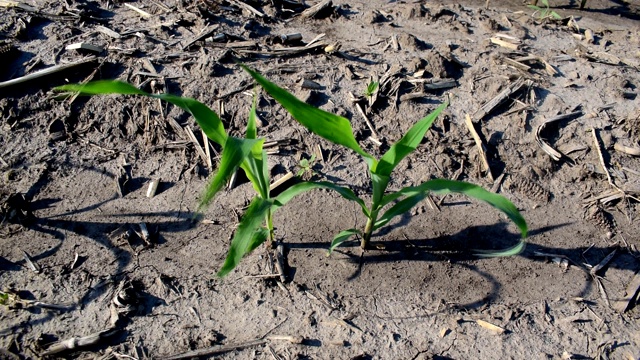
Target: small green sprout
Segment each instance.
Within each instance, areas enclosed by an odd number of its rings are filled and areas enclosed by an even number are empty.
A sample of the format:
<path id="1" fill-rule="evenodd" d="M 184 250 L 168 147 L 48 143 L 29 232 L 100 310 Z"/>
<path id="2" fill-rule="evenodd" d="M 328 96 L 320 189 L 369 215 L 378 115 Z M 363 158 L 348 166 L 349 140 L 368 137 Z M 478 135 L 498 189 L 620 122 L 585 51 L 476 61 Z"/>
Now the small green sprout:
<path id="1" fill-rule="evenodd" d="M 373 96 L 377 90 L 379 85 L 379 82 L 375 81 L 371 81 L 367 86 L 367 88 L 364 93 L 365 97 L 369 98 Z"/>
<path id="2" fill-rule="evenodd" d="M 303 158 L 300 160 L 298 166 L 297 164 L 298 171 L 296 174 L 297 177 L 301 178 L 305 177 L 310 179 L 311 178 L 316 174 L 313 170 L 313 166 L 315 163 L 316 159 L 316 155 L 314 154 L 313 153 L 309 159 Z"/>
<path id="3" fill-rule="evenodd" d="M 546 8 L 542 8 L 536 5 L 537 1 L 536 0 L 534 4 L 528 5 L 528 7 L 535 10 L 532 16 L 537 16 L 538 20 L 554 19 L 558 20 L 562 18 L 557 12 L 550 10 L 549 0 L 540 0 L 545 7 Z"/>

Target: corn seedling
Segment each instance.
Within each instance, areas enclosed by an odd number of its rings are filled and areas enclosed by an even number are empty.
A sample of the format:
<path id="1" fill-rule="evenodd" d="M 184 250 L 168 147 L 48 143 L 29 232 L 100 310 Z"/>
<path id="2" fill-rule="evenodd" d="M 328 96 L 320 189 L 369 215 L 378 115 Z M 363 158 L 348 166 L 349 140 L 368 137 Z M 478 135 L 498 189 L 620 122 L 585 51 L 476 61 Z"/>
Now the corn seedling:
<path id="1" fill-rule="evenodd" d="M 533 4 L 527 6 L 536 11 L 531 15 L 535 17 L 539 20 L 554 19 L 563 19 L 557 12 L 550 10 L 549 0 L 540 0 L 545 7 L 543 8 L 536 5 L 537 1 Z"/>
<path id="2" fill-rule="evenodd" d="M 407 187 L 393 193 L 385 193 L 394 168 L 422 142 L 425 134 L 439 115 L 449 104 L 441 104 L 436 110 L 413 125 L 410 130 L 379 159 L 364 151 L 356 140 L 350 123 L 347 119 L 314 107 L 303 102 L 287 91 L 279 87 L 251 69 L 244 67 L 262 88 L 287 110 L 295 120 L 320 137 L 350 149 L 363 157 L 368 166 L 368 171 L 371 181 L 372 198 L 369 206 L 349 189 L 325 182 L 308 182 L 294 185 L 284 192 L 294 193 L 303 189 L 308 190 L 312 188 L 328 188 L 337 191 L 342 196 L 359 204 L 367 220 L 364 230 L 354 229 L 344 230 L 335 236 L 330 246 L 330 252 L 353 236 L 361 236 L 361 248 L 367 248 L 373 232 L 389 223 L 392 219 L 407 212 L 431 193 L 439 194 L 460 193 L 487 203 L 501 211 L 515 223 L 521 232 L 523 238 L 517 245 L 502 251 L 485 252 L 480 255 L 491 256 L 507 256 L 520 253 L 524 249 L 527 230 L 526 222 L 517 209 L 511 202 L 502 196 L 485 190 L 479 186 L 464 182 L 441 179 L 429 180 L 417 186 Z"/>
<path id="3" fill-rule="evenodd" d="M 267 155 L 263 147 L 264 139 L 257 139 L 257 123 L 255 98 L 250 113 L 245 138 L 240 138 L 229 136 L 217 114 L 208 107 L 194 99 L 166 94 L 149 94 L 125 82 L 107 80 L 91 82 L 85 85 L 65 85 L 55 89 L 59 91 L 79 92 L 84 95 L 118 94 L 123 95 L 139 95 L 162 99 L 179 107 L 193 116 L 208 138 L 222 147 L 222 155 L 217 171 L 203 193 L 198 209 L 199 212 L 214 198 L 234 172 L 242 168 L 253 186 L 257 194 L 252 200 L 235 233 L 226 259 L 218 275 L 223 276 L 235 268 L 245 254 L 250 252 L 266 241 L 271 245 L 275 239 L 273 221 L 273 213 L 297 195 L 312 188 L 298 187 L 292 191 L 285 191 L 275 198 L 270 197 L 270 179 L 267 163 Z"/>
<path id="4" fill-rule="evenodd" d="M 369 98 L 374 95 L 379 85 L 379 82 L 375 81 L 371 81 L 368 85 L 367 88 L 364 93 L 365 97 Z"/>

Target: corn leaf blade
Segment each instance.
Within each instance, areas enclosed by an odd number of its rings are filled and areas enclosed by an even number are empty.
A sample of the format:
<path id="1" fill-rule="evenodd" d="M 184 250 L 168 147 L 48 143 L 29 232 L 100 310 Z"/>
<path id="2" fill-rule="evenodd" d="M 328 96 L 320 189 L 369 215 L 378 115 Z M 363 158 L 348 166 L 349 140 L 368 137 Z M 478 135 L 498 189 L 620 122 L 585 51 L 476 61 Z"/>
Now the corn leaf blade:
<path id="1" fill-rule="evenodd" d="M 265 91 L 286 109 L 292 116 L 295 120 L 299 122 L 308 129 L 319 136 L 334 143 L 344 146 L 354 151 L 364 157 L 367 161 L 370 167 L 375 165 L 376 159 L 362 149 L 356 140 L 350 123 L 347 119 L 331 113 L 327 112 L 305 103 L 298 99 L 292 94 L 286 90 L 269 81 L 261 75 L 245 66 L 241 65 Z"/>
<path id="2" fill-rule="evenodd" d="M 356 195 L 351 189 L 339 186 L 329 182 L 302 182 L 291 186 L 285 190 L 274 199 L 273 211 L 274 211 L 283 206 L 296 196 L 302 193 L 315 189 L 328 189 L 336 191 L 344 198 L 358 203 L 366 216 L 369 217 L 369 210 L 363 200 Z"/>
<path id="3" fill-rule="evenodd" d="M 389 222 L 395 217 L 403 214 L 407 212 L 420 202 L 425 199 L 429 192 L 420 192 L 404 199 L 395 204 L 384 213 L 376 222 L 373 229 L 374 231 L 384 226 Z"/>
<path id="4" fill-rule="evenodd" d="M 514 222 L 519 229 L 523 238 L 526 238 L 528 229 L 526 222 L 514 204 L 504 197 L 486 190 L 479 186 L 470 183 L 459 181 L 440 179 L 434 179 L 426 182 L 422 185 L 423 189 L 431 191 L 437 194 L 445 194 L 454 192 L 463 194 L 475 199 L 482 201 L 501 211 Z"/>
<path id="5" fill-rule="evenodd" d="M 220 277 L 224 277 L 238 265 L 244 256 L 257 247 L 260 243 L 266 239 L 266 235 L 262 238 L 263 229 L 259 229 L 267 213 L 272 205 L 272 201 L 259 197 L 255 197 L 249 206 L 238 227 L 234 236 L 227 256 L 223 265 L 217 274 Z"/>
<path id="6" fill-rule="evenodd" d="M 516 255 L 522 252 L 526 245 L 524 238 L 526 238 L 528 229 L 526 222 L 514 204 L 504 197 L 486 190 L 479 186 L 466 182 L 442 179 L 434 179 L 423 183 L 418 186 L 405 188 L 395 193 L 388 195 L 383 198 L 382 206 L 402 196 L 406 196 L 410 198 L 431 192 L 442 195 L 452 193 L 460 193 L 475 199 L 482 201 L 503 212 L 510 220 L 514 222 L 521 232 L 521 241 L 514 246 L 503 250 L 495 251 L 486 251 L 476 250 L 476 255 L 484 257 L 499 257 Z"/>
<path id="7" fill-rule="evenodd" d="M 246 131 L 246 138 L 249 139 L 253 139 L 257 138 L 257 123 L 256 104 L 257 100 L 255 96 L 254 96 L 251 109 L 249 115 Z"/>
<path id="8" fill-rule="evenodd" d="M 328 255 L 329 255 L 339 246 L 350 238 L 355 235 L 361 234 L 361 232 L 357 229 L 349 229 L 341 232 L 335 236 L 331 243 L 330 247 L 328 251 Z"/>
<path id="9" fill-rule="evenodd" d="M 228 180 L 238 168 L 249 157 L 254 146 L 263 144 L 263 139 L 258 140 L 254 139 L 249 140 L 232 137 L 228 137 L 223 149 L 219 166 L 217 171 L 211 182 L 207 186 L 199 205 L 198 211 L 202 210 L 207 205 L 208 205 L 218 192 L 225 185 Z"/>
<path id="10" fill-rule="evenodd" d="M 431 113 L 414 124 L 411 128 L 399 141 L 392 145 L 379 161 L 373 172 L 382 176 L 390 176 L 395 167 L 409 154 L 414 151 L 421 142 L 424 136 L 438 116 L 448 105 L 446 102 L 442 104 Z"/>
<path id="11" fill-rule="evenodd" d="M 78 92 L 83 95 L 105 95 L 109 94 L 130 95 L 140 95 L 158 98 L 173 104 L 179 107 L 193 116 L 201 128 L 211 140 L 222 146 L 225 144 L 227 136 L 224 126 L 217 114 L 204 104 L 192 98 L 182 97 L 169 94 L 151 94 L 141 90 L 130 84 L 124 82 L 113 80 L 100 80 L 83 84 L 70 84 L 57 87 L 53 90 L 60 91 L 67 91 Z"/>
<path id="12" fill-rule="evenodd" d="M 250 253 L 254 250 L 260 245 L 266 241 L 269 235 L 269 231 L 266 227 L 261 227 L 255 231 L 252 236 L 246 253 Z"/>
<path id="13" fill-rule="evenodd" d="M 109 94 L 132 95 L 141 95 L 150 96 L 152 95 L 128 83 L 114 80 L 100 80 L 82 84 L 70 84 L 64 85 L 54 88 L 55 91 L 60 91 L 77 92 L 83 95 L 104 95 Z"/>

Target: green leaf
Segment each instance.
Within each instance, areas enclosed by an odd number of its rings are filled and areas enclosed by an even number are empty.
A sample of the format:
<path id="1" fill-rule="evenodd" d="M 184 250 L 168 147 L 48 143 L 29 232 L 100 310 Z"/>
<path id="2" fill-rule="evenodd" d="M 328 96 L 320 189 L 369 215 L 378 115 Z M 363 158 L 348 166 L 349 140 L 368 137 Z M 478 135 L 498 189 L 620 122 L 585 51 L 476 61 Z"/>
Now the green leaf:
<path id="1" fill-rule="evenodd" d="M 562 18 L 559 14 L 554 11 L 551 11 L 551 16 L 555 19 L 561 20 Z"/>
<path id="2" fill-rule="evenodd" d="M 536 11 L 542 11 L 542 8 L 539 7 L 534 5 L 528 5 L 528 7 Z"/>
<path id="3" fill-rule="evenodd" d="M 330 255 L 332 251 L 350 238 L 355 235 L 361 234 L 361 232 L 357 229 L 349 229 L 343 231 L 336 235 L 332 241 L 327 255 Z"/>
<path id="4" fill-rule="evenodd" d="M 384 196 L 387 187 L 390 181 L 390 176 L 386 175 L 381 175 L 371 172 L 370 172 L 372 187 L 373 194 L 372 199 L 372 209 L 377 210 L 381 208 L 380 204 Z"/>
<path id="5" fill-rule="evenodd" d="M 217 114 L 204 104 L 194 99 L 185 97 L 181 97 L 169 94 L 152 95 L 152 96 L 169 102 L 179 107 L 193 116 L 208 138 L 220 145 L 224 146 L 227 136 L 224 126 Z"/>
<path id="6" fill-rule="evenodd" d="M 425 199 L 428 194 L 428 190 L 408 197 L 400 201 L 390 208 L 378 219 L 374 225 L 373 230 L 376 230 L 380 228 L 385 225 L 395 217 L 403 214 L 407 212 L 416 205 L 420 202 Z"/>
<path id="7" fill-rule="evenodd" d="M 256 192 L 263 198 L 268 199 L 269 197 L 269 188 L 270 186 L 269 181 L 270 177 L 268 172 L 267 155 L 265 150 L 263 150 L 263 140 L 255 144 L 251 151 L 251 154 L 247 157 L 245 161 L 241 166 Z"/>
<path id="8" fill-rule="evenodd" d="M 369 97 L 373 95 L 377 89 L 379 85 L 379 82 L 378 82 L 373 81 L 368 84 L 367 89 L 365 93 L 366 96 Z"/>
<path id="9" fill-rule="evenodd" d="M 546 7 L 548 8 L 549 7 L 549 3 L 548 0 L 541 0 L 542 4 Z"/>
<path id="10" fill-rule="evenodd" d="M 217 274 L 220 277 L 225 276 L 237 266 L 245 255 L 258 246 L 260 242 L 266 240 L 266 234 L 263 239 L 263 230 L 259 229 L 261 224 L 272 205 L 272 201 L 264 199 L 260 197 L 255 197 L 250 204 L 239 225 L 234 236 L 228 253 L 225 261 L 222 267 Z"/>
<path id="11" fill-rule="evenodd" d="M 246 138 L 249 139 L 253 139 L 257 138 L 257 119 L 256 108 L 257 98 L 254 94 L 254 96 L 251 109 L 249 115 L 248 122 L 246 130 Z"/>
<path id="12" fill-rule="evenodd" d="M 228 180 L 238 168 L 249 156 L 254 146 L 257 144 L 261 145 L 264 140 L 259 140 L 253 139 L 249 140 L 232 137 L 228 137 L 223 149 L 219 166 L 217 172 L 207 187 L 199 204 L 198 211 L 210 203 L 220 189 L 225 185 Z"/>
<path id="13" fill-rule="evenodd" d="M 503 250 L 494 251 L 478 250 L 474 250 L 476 251 L 475 255 L 482 257 L 507 257 L 517 255 L 523 252 L 526 246 L 526 242 L 522 241 L 510 248 Z"/>
<path id="14" fill-rule="evenodd" d="M 392 145 L 388 151 L 384 154 L 373 171 L 376 174 L 384 176 L 390 176 L 395 167 L 409 154 L 414 151 L 421 142 L 427 132 L 440 113 L 448 106 L 447 102 L 442 104 L 431 113 L 416 123 L 411 128 L 399 141 Z"/>
<path id="15" fill-rule="evenodd" d="M 354 151 L 364 157 L 370 167 L 375 166 L 376 161 L 374 157 L 366 152 L 361 148 L 356 140 L 350 123 L 347 119 L 331 113 L 322 110 L 308 104 L 298 99 L 288 91 L 280 87 L 269 81 L 258 73 L 243 65 L 241 65 L 265 90 L 271 96 L 287 110 L 292 116 L 296 120 L 312 132 L 332 142 L 346 147 Z"/>
<path id="16" fill-rule="evenodd" d="M 56 91 L 69 91 L 78 92 L 83 95 L 104 95 L 109 94 L 132 95 L 142 95 L 161 99 L 171 103 L 181 108 L 192 115 L 205 133 L 211 140 L 222 146 L 225 144 L 227 136 L 224 126 L 216 113 L 208 107 L 194 99 L 185 97 L 181 97 L 169 94 L 151 94 L 143 91 L 130 84 L 114 80 L 101 80 L 83 84 L 76 84 L 64 85 L 53 89 Z"/>
<path id="17" fill-rule="evenodd" d="M 284 191 L 274 199 L 274 204 L 273 211 L 274 211 L 283 206 L 296 196 L 307 191 L 315 189 L 328 189 L 336 191 L 343 197 L 348 200 L 354 201 L 360 205 L 365 215 L 369 218 L 369 210 L 366 206 L 363 200 L 358 197 L 351 189 L 339 186 L 329 182 L 301 182 L 290 187 Z"/>
<path id="18" fill-rule="evenodd" d="M 268 229 L 264 227 L 259 227 L 253 234 L 251 238 L 251 240 L 249 244 L 247 253 L 249 253 L 256 249 L 257 247 L 266 241 L 269 235 L 269 231 Z"/>
<path id="19" fill-rule="evenodd" d="M 484 202 L 501 211 L 515 223 L 521 232 L 522 238 L 526 238 L 527 234 L 527 225 L 525 220 L 517 209 L 514 204 L 504 197 L 486 190 L 479 186 L 470 183 L 459 181 L 440 179 L 434 179 L 426 182 L 418 186 L 406 188 L 398 191 L 406 196 L 410 196 L 422 192 L 430 191 L 437 194 L 460 193 Z"/>
<path id="20" fill-rule="evenodd" d="M 437 194 L 460 193 L 484 202 L 503 212 L 508 217 L 513 221 L 520 230 L 522 239 L 527 237 L 527 225 L 525 220 L 515 206 L 509 200 L 502 196 L 488 191 L 479 186 L 465 182 L 441 179 L 434 179 L 426 182 L 418 186 L 405 188 L 397 192 L 384 197 L 381 207 L 403 196 L 407 196 L 407 199 L 401 201 L 395 205 L 399 207 L 397 213 L 401 210 L 399 204 L 411 198 L 432 192 Z M 478 256 L 491 257 L 508 256 L 515 255 L 523 251 L 526 243 L 522 240 L 518 244 L 505 250 L 479 252 Z M 380 223 L 384 219 L 388 218 L 385 213 L 376 224 Z M 410 202 L 407 202 L 407 208 Z"/>
<path id="21" fill-rule="evenodd" d="M 152 95 L 128 83 L 114 80 L 99 80 L 83 84 L 72 84 L 64 85 L 54 88 L 54 91 L 61 91 L 78 92 L 82 95 L 98 95 L 109 94 L 132 95 L 141 95 L 150 96 Z"/>

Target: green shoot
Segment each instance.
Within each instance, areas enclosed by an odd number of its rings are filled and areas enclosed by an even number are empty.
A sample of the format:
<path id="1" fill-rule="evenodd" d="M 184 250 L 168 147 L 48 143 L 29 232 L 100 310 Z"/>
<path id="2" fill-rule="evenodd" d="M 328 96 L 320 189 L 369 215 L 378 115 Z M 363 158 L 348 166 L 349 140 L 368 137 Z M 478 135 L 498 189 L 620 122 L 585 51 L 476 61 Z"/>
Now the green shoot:
<path id="1" fill-rule="evenodd" d="M 364 93 L 365 97 L 369 98 L 373 96 L 378 88 L 379 84 L 380 83 L 376 81 L 372 81 L 368 84 L 367 88 Z"/>
<path id="2" fill-rule="evenodd" d="M 478 186 L 464 182 L 438 179 L 428 181 L 418 186 L 405 188 L 392 193 L 386 193 L 393 171 L 400 162 L 417 148 L 433 123 L 448 104 L 444 103 L 431 113 L 419 121 L 379 159 L 366 152 L 358 145 L 348 120 L 337 115 L 318 109 L 299 100 L 289 92 L 272 83 L 255 71 L 243 66 L 258 83 L 300 123 L 315 134 L 331 142 L 342 145 L 361 155 L 367 163 L 371 180 L 372 200 L 368 206 L 349 189 L 326 183 L 303 183 L 295 186 L 331 188 L 344 197 L 358 203 L 367 219 L 364 230 L 351 229 L 340 232 L 332 241 L 330 251 L 354 236 L 361 236 L 361 248 L 367 248 L 373 232 L 389 223 L 392 219 L 405 213 L 426 197 L 429 193 L 444 194 L 453 192 L 460 193 L 484 202 L 505 213 L 518 227 L 524 240 L 527 233 L 526 222 L 514 205 L 504 197 L 487 191 Z M 502 251 L 486 252 L 482 256 L 507 256 L 517 254 L 524 249 L 525 242 L 521 240 L 517 245 Z"/>
<path id="3" fill-rule="evenodd" d="M 296 174 L 297 177 L 302 178 L 304 177 L 308 178 L 312 178 L 315 174 L 313 167 L 315 163 L 316 159 L 316 155 L 314 153 L 309 159 L 303 158 L 300 160 L 297 166 L 298 167 L 298 171 Z"/>
<path id="4" fill-rule="evenodd" d="M 529 8 L 535 10 L 532 16 L 536 16 L 541 21 L 552 18 L 558 20 L 562 18 L 557 12 L 550 10 L 550 6 L 548 0 L 541 0 L 542 4 L 546 7 L 542 8 L 536 5 L 528 5 Z"/>

